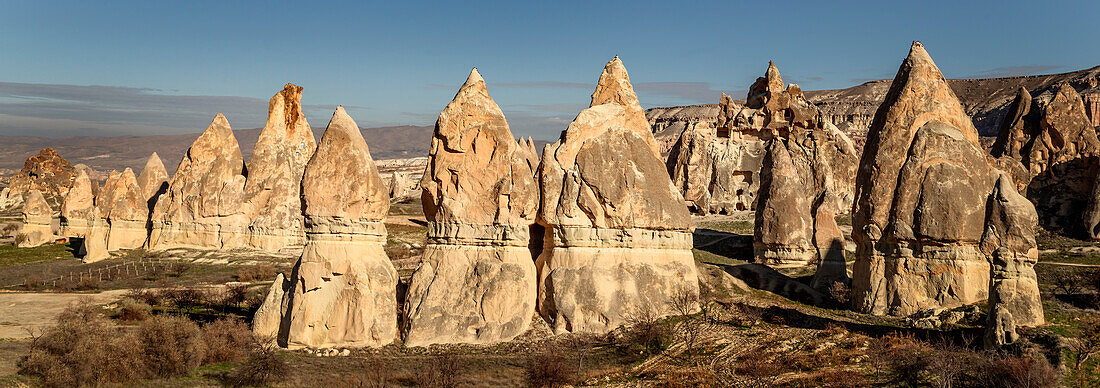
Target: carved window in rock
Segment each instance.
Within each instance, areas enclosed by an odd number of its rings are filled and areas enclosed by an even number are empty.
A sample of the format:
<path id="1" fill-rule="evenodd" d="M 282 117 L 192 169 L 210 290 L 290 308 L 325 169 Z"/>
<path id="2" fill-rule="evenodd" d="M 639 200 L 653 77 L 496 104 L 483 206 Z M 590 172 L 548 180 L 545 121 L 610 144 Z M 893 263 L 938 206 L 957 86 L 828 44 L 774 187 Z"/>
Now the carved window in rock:
<path id="1" fill-rule="evenodd" d="M 716 130 L 716 136 L 720 138 L 727 138 L 731 137 L 731 132 L 729 128 L 727 127 L 718 127 Z"/>

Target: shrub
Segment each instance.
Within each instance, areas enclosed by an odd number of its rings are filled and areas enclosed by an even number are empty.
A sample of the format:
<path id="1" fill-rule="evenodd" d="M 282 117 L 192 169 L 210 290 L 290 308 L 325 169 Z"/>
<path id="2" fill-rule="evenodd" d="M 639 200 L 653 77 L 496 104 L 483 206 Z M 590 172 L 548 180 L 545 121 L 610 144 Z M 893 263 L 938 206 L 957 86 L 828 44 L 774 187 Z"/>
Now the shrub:
<path id="1" fill-rule="evenodd" d="M 207 324 L 202 328 L 206 351 L 204 364 L 227 362 L 237 362 L 245 359 L 253 349 L 254 341 L 248 326 L 242 321 L 235 319 L 223 318 Z"/>
<path id="2" fill-rule="evenodd" d="M 43 282 L 41 278 L 36 275 L 32 274 L 24 277 L 24 287 L 29 290 L 35 290 L 43 286 Z"/>
<path id="3" fill-rule="evenodd" d="M 548 344 L 544 350 L 530 354 L 525 367 L 525 374 L 530 387 L 559 387 L 574 384 L 578 374 L 577 366 L 567 360 L 561 349 Z"/>
<path id="4" fill-rule="evenodd" d="M 659 318 L 658 314 L 651 308 L 640 308 L 630 315 L 627 320 L 628 326 L 626 337 L 629 345 L 639 347 L 647 354 L 654 354 L 662 352 L 670 345 L 672 336 L 672 331 L 667 322 Z"/>
<path id="5" fill-rule="evenodd" d="M 270 264 L 259 264 L 255 265 L 249 265 L 240 267 L 237 271 L 235 277 L 237 281 L 243 282 L 264 281 L 269 280 L 274 276 L 275 270 Z"/>
<path id="6" fill-rule="evenodd" d="M 834 302 L 841 305 L 845 305 L 849 303 L 851 294 L 850 288 L 842 281 L 835 281 L 829 285 L 827 290 L 830 299 Z"/>
<path id="7" fill-rule="evenodd" d="M 88 276 L 89 277 L 81 277 L 78 281 L 76 285 L 76 289 L 81 290 L 95 290 L 99 289 L 100 285 L 99 279 Z"/>
<path id="8" fill-rule="evenodd" d="M 136 300 L 128 299 L 123 301 L 118 313 L 118 319 L 124 321 L 143 321 L 149 317 L 152 313 L 152 307 L 145 303 Z"/>
<path id="9" fill-rule="evenodd" d="M 1002 358 L 994 358 L 981 368 L 981 385 L 985 387 L 996 388 L 1035 387 L 1057 387 L 1061 378 L 1060 374 L 1045 358 L 1026 356 L 1011 356 Z"/>
<path id="10" fill-rule="evenodd" d="M 927 348 L 910 338 L 893 335 L 886 337 L 875 343 L 873 359 L 885 370 L 892 383 L 903 385 L 917 385 L 925 380 L 925 373 L 929 368 L 932 362 L 932 358 Z"/>
<path id="11" fill-rule="evenodd" d="M 233 386 L 259 386 L 268 385 L 285 380 L 289 374 L 290 367 L 275 347 L 271 345 L 263 345 L 229 376 L 227 384 Z"/>
<path id="12" fill-rule="evenodd" d="M 235 306 L 239 306 L 248 298 L 248 286 L 244 284 L 231 284 L 226 286 L 226 303 Z"/>
<path id="13" fill-rule="evenodd" d="M 15 233 L 13 245 L 18 246 L 24 243 L 29 240 L 29 236 L 27 234 L 23 233 L 17 233 L 16 235 Z"/>
<path id="14" fill-rule="evenodd" d="M 1077 295 L 1081 290 L 1083 281 L 1081 276 L 1071 270 L 1060 270 L 1052 273 L 1052 281 L 1056 289 L 1064 295 Z"/>
<path id="15" fill-rule="evenodd" d="M 190 307 L 200 305 L 203 301 L 205 297 L 204 293 L 198 289 L 190 288 L 183 288 L 179 289 L 164 289 L 159 292 L 163 302 L 173 304 L 181 311 L 186 307 Z"/>
<path id="16" fill-rule="evenodd" d="M 38 377 L 43 385 L 49 387 L 94 386 L 129 382 L 143 377 L 145 368 L 141 356 L 141 346 L 133 336 L 124 334 L 111 326 L 107 320 L 99 316 L 89 305 L 70 307 L 59 315 L 54 326 L 32 341 L 30 353 L 18 363 L 20 374 Z"/>
<path id="17" fill-rule="evenodd" d="M 205 357 L 206 348 L 201 332 L 196 324 L 190 320 L 178 317 L 157 316 L 143 322 L 138 330 L 137 335 L 141 343 L 147 366 L 150 376 L 166 378 L 184 376 L 201 364 Z"/>
<path id="18" fill-rule="evenodd" d="M 10 236 L 20 229 L 20 224 L 16 223 L 6 223 L 0 230 L 0 236 Z"/>
<path id="19" fill-rule="evenodd" d="M 449 388 L 458 387 L 459 373 L 459 364 L 457 358 L 451 354 L 447 353 L 432 358 L 427 368 L 416 375 L 415 380 L 417 386 L 426 387 L 430 387 Z"/>
<path id="20" fill-rule="evenodd" d="M 191 264 L 187 262 L 177 261 L 166 264 L 165 271 L 169 277 L 181 277 L 191 268 Z"/>

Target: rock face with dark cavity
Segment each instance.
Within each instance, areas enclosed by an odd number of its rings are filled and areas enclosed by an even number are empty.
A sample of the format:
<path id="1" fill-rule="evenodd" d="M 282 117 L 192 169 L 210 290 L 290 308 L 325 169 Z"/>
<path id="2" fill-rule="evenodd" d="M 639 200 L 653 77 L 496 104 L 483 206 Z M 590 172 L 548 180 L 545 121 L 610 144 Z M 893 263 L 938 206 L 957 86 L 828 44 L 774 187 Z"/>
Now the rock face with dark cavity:
<path id="1" fill-rule="evenodd" d="M 559 140 L 545 149 L 539 175 L 542 194 L 539 221 L 546 229 L 543 250 L 537 261 L 539 272 L 539 311 L 556 332 L 605 332 L 621 325 L 633 316 L 650 313 L 656 316 L 669 314 L 671 300 L 678 295 L 698 295 L 698 278 L 691 251 L 693 226 L 687 209 L 651 145 L 653 135 L 637 124 L 631 108 L 615 103 L 606 103 L 583 110 L 562 134 Z M 629 85 L 619 60 L 610 61 L 594 95 L 606 95 L 605 85 L 616 85 L 622 90 Z M 620 78 L 612 80 L 604 79 L 609 75 Z"/>
<path id="2" fill-rule="evenodd" d="M 729 213 L 757 209 L 767 142 L 778 137 L 788 141 L 794 133 L 797 141 L 809 141 L 816 144 L 802 147 L 812 151 L 812 163 L 828 163 L 830 178 L 826 183 L 834 193 L 832 200 L 839 201 L 838 208 L 846 212 L 851 202 L 851 187 L 855 172 L 855 150 L 850 140 L 832 124 L 825 120 L 818 109 L 806 100 L 798 85 L 785 85 L 775 64 L 770 62 L 766 73 L 754 83 L 748 94 L 745 105 L 738 104 L 731 98 L 723 94 L 718 107 L 718 117 L 716 126 L 703 125 L 686 128 L 668 154 L 667 168 L 675 184 L 695 212 L 702 214 Z"/>
<path id="3" fill-rule="evenodd" d="M 301 109 L 301 87 L 289 83 L 270 99 L 268 118 L 256 144 L 247 166 L 248 175 L 245 185 L 245 204 L 250 222 L 248 229 L 248 246 L 263 250 L 276 251 L 282 248 L 302 244 L 305 238 L 300 196 L 301 182 L 305 167 L 316 149 L 316 145 L 312 131 Z"/>
<path id="4" fill-rule="evenodd" d="M 526 331 L 535 311 L 537 278 L 535 265 L 528 246 L 531 238 L 529 230 L 535 219 L 538 206 L 538 189 L 527 157 L 516 141 L 501 110 L 492 99 L 480 74 L 474 69 L 451 103 L 443 110 L 438 119 L 426 170 L 421 183 L 424 212 L 428 223 L 428 241 L 420 264 L 410 281 L 405 304 L 405 345 L 420 346 L 438 343 L 490 343 L 510 340 Z"/>
<path id="5" fill-rule="evenodd" d="M 152 216 L 152 230 L 149 242 L 150 249 L 164 249 L 176 247 L 189 247 L 215 249 L 232 249 L 246 246 L 248 221 L 244 208 L 244 165 L 239 146 L 227 120 L 219 113 L 207 128 L 190 147 L 169 183 L 169 189 L 157 199 Z"/>
<path id="6" fill-rule="evenodd" d="M 397 337 L 397 308 L 396 296 L 397 272 L 384 251 L 386 232 L 383 222 L 389 207 L 388 193 L 358 127 L 342 107 L 338 107 L 304 173 L 302 184 L 302 197 L 307 239 L 302 255 L 287 281 L 276 281 L 254 320 L 253 332 L 259 338 L 275 338 L 279 345 L 290 348 L 377 347 L 392 343 Z"/>

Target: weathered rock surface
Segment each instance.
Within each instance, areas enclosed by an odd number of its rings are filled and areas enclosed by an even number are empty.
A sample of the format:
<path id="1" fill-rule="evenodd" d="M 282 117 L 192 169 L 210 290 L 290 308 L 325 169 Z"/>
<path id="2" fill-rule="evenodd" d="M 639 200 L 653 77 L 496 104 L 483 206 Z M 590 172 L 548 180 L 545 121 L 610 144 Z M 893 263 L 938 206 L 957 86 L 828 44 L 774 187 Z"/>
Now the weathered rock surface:
<path id="1" fill-rule="evenodd" d="M 437 343 L 490 343 L 510 340 L 526 331 L 535 312 L 537 275 L 529 244 L 529 228 L 534 222 L 538 206 L 538 189 L 527 156 L 516 141 L 501 110 L 492 99 L 480 74 L 474 69 L 451 103 L 443 110 L 438 119 L 427 169 L 421 182 L 424 212 L 428 222 L 428 241 L 420 264 L 410 281 L 405 304 L 405 345 L 422 346 Z"/>
<path id="2" fill-rule="evenodd" d="M 152 216 L 152 231 L 149 242 L 150 249 L 165 249 L 175 247 L 190 247 L 220 249 L 240 248 L 246 246 L 248 219 L 244 207 L 244 166 L 239 146 L 227 120 L 219 113 L 207 128 L 192 145 L 180 163 L 169 184 L 169 189 L 157 199 Z"/>
<path id="3" fill-rule="evenodd" d="M 167 191 L 169 184 L 169 177 L 162 161 L 157 153 L 153 152 L 149 157 L 137 178 L 137 183 L 143 196 L 149 204 L 150 213 L 155 205 L 156 199 Z"/>
<path id="4" fill-rule="evenodd" d="M 759 78 L 750 89 L 745 105 L 741 105 L 723 93 L 719 106 L 717 122 L 714 127 L 698 125 L 685 129 L 669 153 L 667 167 L 675 184 L 696 213 L 726 213 L 757 209 L 763 163 L 768 141 L 775 138 L 794 139 L 803 144 L 812 165 L 825 164 L 819 167 L 830 179 L 819 183 L 828 185 L 833 194 L 828 200 L 837 202 L 834 213 L 846 212 L 851 202 L 851 188 L 855 173 L 855 150 L 850 140 L 832 124 L 824 120 L 816 107 L 806 101 L 800 88 L 796 85 L 785 86 L 775 64 L 771 63 L 764 76 Z"/>
<path id="5" fill-rule="evenodd" d="M 620 105 L 625 111 L 628 130 L 636 131 L 656 157 L 660 158 L 661 154 L 654 138 L 648 121 L 630 82 L 629 76 L 620 59 L 616 56 L 610 61 L 606 65 L 598 80 L 598 84 L 591 97 L 590 107 L 594 107 L 602 104 L 613 103 Z"/>
<path id="6" fill-rule="evenodd" d="M 77 174 L 72 186 L 66 195 L 62 203 L 60 216 L 62 236 L 83 238 L 88 232 L 95 214 L 94 204 L 93 184 L 86 171 L 80 170 Z"/>
<path id="7" fill-rule="evenodd" d="M 15 175 L 10 178 L 9 187 L 13 194 L 20 194 L 30 190 L 37 190 L 50 197 L 61 197 L 66 194 L 76 176 L 76 172 L 72 165 L 58 154 L 51 148 L 44 148 L 38 153 L 27 158 L 21 170 Z"/>
<path id="8" fill-rule="evenodd" d="M 987 297 L 990 285 L 990 259 L 981 247 L 986 228 L 1008 228 L 1014 233 L 1027 234 L 1026 216 L 996 217 L 996 206 L 1015 193 L 1015 184 L 995 167 L 994 160 L 981 150 L 976 130 L 931 58 L 919 42 L 915 42 L 901 66 L 886 99 L 876 114 L 857 178 L 855 213 L 853 217 L 853 239 L 858 243 L 853 274 L 853 305 L 859 311 L 876 314 L 907 315 L 927 308 L 948 308 L 979 302 Z M 1028 204 L 1012 203 L 1014 215 L 1025 211 Z"/>
<path id="9" fill-rule="evenodd" d="M 245 185 L 245 205 L 251 223 L 248 228 L 248 246 L 257 249 L 275 251 L 285 247 L 302 244 L 305 239 L 300 195 L 300 187 L 305 167 L 316 149 L 316 144 L 310 127 L 301 108 L 301 87 L 289 83 L 270 99 L 267 123 L 260 134 L 251 158 L 247 166 L 248 175 Z"/>
<path id="10" fill-rule="evenodd" d="M 41 191 L 33 188 L 23 192 L 23 209 L 21 213 L 22 226 L 16 235 L 16 245 L 19 247 L 34 247 L 52 242 L 54 238 L 54 234 L 51 227 L 51 221 L 53 213 L 52 209 L 46 201 Z"/>
<path id="11" fill-rule="evenodd" d="M 391 202 L 393 203 L 405 201 L 419 196 L 415 195 L 418 190 L 418 183 L 412 179 L 407 172 L 401 171 L 392 171 L 386 180 L 386 184 Z"/>
<path id="12" fill-rule="evenodd" d="M 277 282 L 255 318 L 254 334 L 260 337 L 271 336 L 274 321 L 279 320 L 276 340 L 279 345 L 290 348 L 375 347 L 392 343 L 397 335 L 396 271 L 384 251 L 386 232 L 383 222 L 389 206 L 388 194 L 358 127 L 342 107 L 338 107 L 303 175 L 302 197 L 307 239 L 303 252 L 288 282 Z"/>
<path id="13" fill-rule="evenodd" d="M 986 342 L 990 345 L 1002 345 L 1013 342 L 1018 338 L 1015 326 L 1036 326 L 1045 323 L 1044 315 L 1034 266 L 1038 258 L 1035 230 L 1038 220 L 1034 206 L 1024 197 L 1016 192 L 1014 182 L 1006 175 L 1001 175 L 989 200 L 988 216 L 981 246 L 983 253 L 991 258 L 992 265 L 989 303 L 991 307 L 987 329 Z"/>
<path id="14" fill-rule="evenodd" d="M 149 218 L 148 202 L 143 193 L 132 170 L 128 168 L 121 173 L 112 173 L 96 199 L 95 215 L 91 229 L 83 241 L 85 254 L 83 261 L 87 263 L 98 261 L 108 258 L 110 252 L 122 249 L 133 249 L 142 247 L 146 242 L 148 235 L 147 225 Z"/>
<path id="15" fill-rule="evenodd" d="M 583 110 L 563 133 L 559 141 L 545 148 L 539 175 L 542 193 L 539 221 L 546 229 L 544 248 L 536 263 L 539 269 L 539 311 L 556 332 L 605 332 L 621 325 L 634 315 L 650 312 L 657 316 L 670 314 L 670 303 L 677 294 L 698 294 L 698 276 L 691 251 L 693 226 L 688 211 L 647 139 L 653 137 L 644 127 L 628 128 L 635 122 L 620 104 L 603 104 Z"/>

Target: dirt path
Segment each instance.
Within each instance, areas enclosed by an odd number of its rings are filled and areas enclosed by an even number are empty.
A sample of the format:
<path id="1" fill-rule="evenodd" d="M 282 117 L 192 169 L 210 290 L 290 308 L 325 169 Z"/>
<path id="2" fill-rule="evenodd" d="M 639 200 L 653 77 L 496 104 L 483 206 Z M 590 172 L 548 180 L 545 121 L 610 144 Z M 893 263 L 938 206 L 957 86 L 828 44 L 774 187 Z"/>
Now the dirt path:
<path id="1" fill-rule="evenodd" d="M 1075 263 L 1053 262 L 1040 261 L 1036 264 L 1045 264 L 1062 266 L 1085 267 L 1091 267 L 1096 268 L 1100 267 L 1100 265 L 1096 264 L 1085 264 Z"/>
<path id="2" fill-rule="evenodd" d="M 120 298 L 128 290 L 111 290 L 98 293 L 81 294 L 69 293 L 32 293 L 0 292 L 0 339 L 21 339 L 30 337 L 28 330 L 32 330 L 37 335 L 47 327 L 51 326 L 55 317 L 72 303 L 81 301 L 84 297 L 96 304 L 104 304 L 112 302 Z"/>

